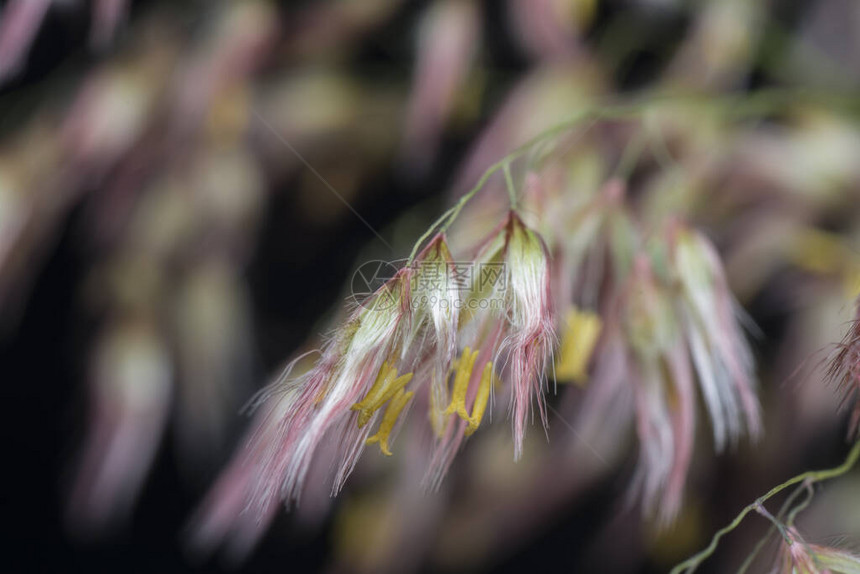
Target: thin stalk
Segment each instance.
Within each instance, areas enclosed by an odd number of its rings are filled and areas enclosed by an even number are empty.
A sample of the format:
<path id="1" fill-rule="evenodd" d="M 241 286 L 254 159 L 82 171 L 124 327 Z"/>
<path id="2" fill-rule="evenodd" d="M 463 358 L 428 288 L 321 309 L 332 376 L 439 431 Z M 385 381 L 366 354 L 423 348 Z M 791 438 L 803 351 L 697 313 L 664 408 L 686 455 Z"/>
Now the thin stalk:
<path id="1" fill-rule="evenodd" d="M 510 203 L 511 210 L 517 210 L 518 198 L 511 173 L 510 162 L 506 162 L 503 167 L 503 170 Z"/>
<path id="2" fill-rule="evenodd" d="M 659 93 L 639 97 L 627 102 L 613 102 L 584 109 L 571 117 L 537 135 L 511 152 L 486 170 L 474 187 L 461 197 L 455 205 L 447 211 L 418 239 L 411 252 L 407 264 L 411 263 L 423 243 L 437 230 L 444 232 L 452 224 L 464 207 L 485 184 L 490 177 L 511 162 L 527 153 L 534 147 L 555 137 L 587 120 L 591 120 L 586 130 L 602 119 L 621 119 L 639 117 L 651 109 L 664 105 L 681 105 L 700 106 L 715 114 L 737 119 L 759 116 L 802 103 L 812 103 L 860 114 L 860 103 L 855 96 L 827 93 L 802 89 L 768 89 L 749 94 L 738 94 L 716 97 L 700 94 L 678 93 Z"/>
<path id="3" fill-rule="evenodd" d="M 855 464 L 860 456 L 860 441 L 856 441 L 844 462 L 835 468 L 817 471 L 808 471 L 792 478 L 773 488 L 764 495 L 744 508 L 735 518 L 732 522 L 715 533 L 710 543 L 705 549 L 674 567 L 669 574 L 691 574 L 697 567 L 714 553 L 721 538 L 736 529 L 747 515 L 758 508 L 765 502 L 782 491 L 796 484 L 807 481 L 809 485 L 841 476 L 848 472 Z"/>
<path id="4" fill-rule="evenodd" d="M 764 536 L 758 542 L 742 564 L 736 574 L 745 574 L 755 559 L 770 539 L 773 534 L 777 529 L 772 526 Z M 805 483 L 798 486 L 789 496 L 783 504 L 776 518 L 781 521 L 786 514 L 793 505 L 795 501 L 804 490 L 811 489 L 811 485 Z"/>

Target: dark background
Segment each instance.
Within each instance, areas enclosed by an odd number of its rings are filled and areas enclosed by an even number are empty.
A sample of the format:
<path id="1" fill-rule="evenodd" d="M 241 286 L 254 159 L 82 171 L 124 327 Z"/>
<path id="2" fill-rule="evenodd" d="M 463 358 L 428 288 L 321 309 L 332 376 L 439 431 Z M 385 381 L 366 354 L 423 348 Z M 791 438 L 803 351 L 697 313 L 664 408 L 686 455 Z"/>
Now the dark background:
<path id="1" fill-rule="evenodd" d="M 182 531 L 202 492 L 203 485 L 190 485 L 179 475 L 169 431 L 130 523 L 103 540 L 81 540 L 63 526 L 62 500 L 69 481 L 69 469 L 82 435 L 85 407 L 84 382 L 85 358 L 94 331 L 82 309 L 78 287 L 83 282 L 88 254 L 81 240 L 81 208 L 72 213 L 38 271 L 15 327 L 0 338 L 0 366 L 2 394 L 0 405 L 4 441 L 0 570 L 11 572 L 178 572 L 201 571 L 284 572 L 317 571 L 326 557 L 326 532 L 310 537 L 290 530 L 290 519 L 283 515 L 251 559 L 244 566 L 226 566 L 217 560 L 194 566 L 183 552 Z M 356 218 L 345 219 L 334 232 L 314 228 L 295 213 L 290 180 L 274 196 L 248 277 L 252 290 L 258 353 L 256 371 L 262 382 L 310 332 L 318 318 L 337 302 L 361 247 L 374 239 L 372 233 Z M 74 74 L 98 60 L 85 50 L 88 22 L 85 11 L 55 10 L 49 17 L 32 50 L 26 72 L 1 89 L 0 132 L 14 128 L 30 104 L 17 95 L 43 90 L 56 74 Z M 580 564 L 583 549 L 605 521 L 618 485 L 608 484 L 569 509 L 526 547 L 500 559 L 491 572 L 568 571 Z M 445 189 L 467 147 L 483 126 L 479 122 L 471 132 L 448 136 L 430 173 L 420 180 L 406 179 L 393 168 L 376 174 L 372 194 L 362 194 L 355 208 L 377 229 L 424 200 L 443 206 Z M 687 23 L 682 14 L 643 15 L 640 44 L 616 80 L 629 90 L 648 83 L 666 62 Z M 411 63 L 409 27 L 404 24 L 413 19 L 423 3 L 410 2 L 368 48 L 353 57 L 356 71 L 387 66 L 408 81 Z M 486 2 L 485 23 L 489 49 L 484 61 L 514 78 L 528 66 L 506 31 L 501 2 Z M 788 27 L 802 18 L 808 2 L 781 2 L 774 12 Z M 625 10 L 624 3 L 603 4 L 591 34 L 597 35 L 612 11 Z M 765 339 L 779 336 L 779 318 L 764 321 Z M 315 244 L 313 257 L 295 257 L 295 246 Z M 485 108 L 490 116 L 500 94 L 490 90 Z M 131 21 L 148 8 L 149 2 L 135 2 Z M 823 463 L 834 460 L 832 451 L 814 457 Z M 750 85 L 762 81 L 755 74 Z"/>

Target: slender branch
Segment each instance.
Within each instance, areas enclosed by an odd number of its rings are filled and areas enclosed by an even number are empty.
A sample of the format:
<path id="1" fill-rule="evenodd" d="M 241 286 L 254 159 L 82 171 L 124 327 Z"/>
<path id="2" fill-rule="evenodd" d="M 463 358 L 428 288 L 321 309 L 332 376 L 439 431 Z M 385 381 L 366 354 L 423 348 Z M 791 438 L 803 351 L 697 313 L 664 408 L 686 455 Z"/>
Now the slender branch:
<path id="1" fill-rule="evenodd" d="M 747 557 L 738 570 L 736 574 L 745 574 L 757 556 L 768 542 L 775 531 L 777 530 L 775 526 L 771 526 L 767 533 L 761 538 Z M 802 492 L 807 489 L 811 489 L 811 485 L 804 483 L 798 486 L 789 496 L 783 504 L 777 516 L 778 521 L 782 521 L 786 514 L 793 505 L 795 500 L 799 497 Z"/>
<path id="2" fill-rule="evenodd" d="M 586 130 L 602 119 L 621 119 L 638 117 L 655 107 L 663 105 L 679 105 L 702 106 L 715 114 L 733 118 L 753 117 L 774 112 L 799 103 L 816 103 L 827 107 L 860 113 L 860 103 L 855 96 L 828 93 L 799 89 L 784 90 L 778 89 L 768 89 L 749 94 L 736 94 L 718 97 L 680 93 L 660 93 L 643 96 L 627 102 L 614 102 L 583 109 L 569 118 L 533 137 L 487 169 L 473 188 L 461 197 L 456 204 L 442 215 L 416 242 L 406 264 L 411 264 L 420 247 L 436 230 L 445 231 L 454 221 L 465 206 L 497 171 L 530 151 L 533 147 L 552 139 L 587 120 L 591 120 Z"/>
<path id="3" fill-rule="evenodd" d="M 511 209 L 514 210 L 517 208 L 518 201 L 517 194 L 511 173 L 510 162 L 506 162 L 503 167 L 504 175 L 507 189 L 509 197 Z"/>
<path id="4" fill-rule="evenodd" d="M 786 523 L 789 527 L 793 527 L 797 515 L 809 506 L 814 496 L 814 490 L 811 483 L 806 483 L 802 486 L 807 490 L 807 496 L 802 502 L 792 509 L 787 518 Z"/>
<path id="5" fill-rule="evenodd" d="M 762 504 L 756 504 L 755 510 L 760 514 L 766 518 L 772 523 L 773 527 L 777 529 L 784 540 L 789 544 L 790 540 L 786 532 L 785 526 L 766 509 Z"/>
<path id="6" fill-rule="evenodd" d="M 796 484 L 807 481 L 809 485 L 841 476 L 849 471 L 855 464 L 860 456 L 860 441 L 856 441 L 844 462 L 835 468 L 817 471 L 808 471 L 796 476 L 773 488 L 764 495 L 744 508 L 729 525 L 717 531 L 714 535 L 710 543 L 705 549 L 676 566 L 671 570 L 670 574 L 691 574 L 699 565 L 713 554 L 721 538 L 738 527 L 745 517 L 751 512 L 758 509 L 763 503 L 784 490 Z"/>

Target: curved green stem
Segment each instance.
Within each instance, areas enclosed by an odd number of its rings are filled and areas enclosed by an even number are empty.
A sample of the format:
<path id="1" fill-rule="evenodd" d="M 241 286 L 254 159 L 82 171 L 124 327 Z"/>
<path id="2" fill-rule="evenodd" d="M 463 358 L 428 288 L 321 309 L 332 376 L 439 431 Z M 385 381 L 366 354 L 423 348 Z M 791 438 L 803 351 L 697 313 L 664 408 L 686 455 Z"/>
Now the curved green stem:
<path id="1" fill-rule="evenodd" d="M 756 504 L 755 510 L 770 521 L 775 529 L 779 532 L 782 537 L 787 543 L 790 542 L 790 538 L 788 536 L 786 531 L 786 527 L 775 517 L 761 504 Z"/>
<path id="2" fill-rule="evenodd" d="M 486 183 L 491 176 L 538 145 L 554 138 L 587 120 L 591 120 L 585 131 L 602 119 L 621 119 L 641 116 L 645 112 L 662 105 L 682 105 L 705 106 L 713 113 L 735 118 L 752 117 L 776 111 L 797 103 L 810 102 L 860 113 L 860 101 L 853 95 L 843 95 L 798 89 L 787 90 L 771 89 L 749 94 L 736 94 L 716 97 L 704 94 L 664 93 L 640 97 L 628 102 L 614 102 L 585 109 L 534 137 L 518 147 L 487 169 L 472 189 L 462 196 L 455 205 L 443 214 L 416 242 L 407 261 L 407 265 L 411 263 L 423 243 L 437 230 L 444 232 L 452 224 L 464 207 Z"/>
<path id="3" fill-rule="evenodd" d="M 807 493 L 806 498 L 801 503 L 794 507 L 788 515 L 786 522 L 787 526 L 792 527 L 798 514 L 807 508 L 810 504 L 814 496 L 814 490 L 811 483 L 807 483 L 803 485 Z"/>
<path id="4" fill-rule="evenodd" d="M 506 162 L 503 166 L 503 170 L 510 203 L 511 209 L 516 210 L 518 203 L 518 199 L 517 194 L 511 173 L 510 162 Z"/>
<path id="5" fill-rule="evenodd" d="M 835 468 L 817 471 L 808 471 L 796 476 L 773 488 L 764 495 L 744 508 L 729 525 L 717 531 L 714 535 L 710 543 L 705 549 L 671 569 L 670 574 L 691 574 L 705 560 L 711 556 L 716 549 L 720 539 L 725 535 L 737 528 L 746 516 L 775 495 L 796 484 L 807 481 L 809 485 L 841 476 L 849 471 L 855 464 L 860 456 L 860 441 L 856 441 L 844 462 Z"/>
<path id="6" fill-rule="evenodd" d="M 758 542 L 742 564 L 736 574 L 745 574 L 757 556 L 768 542 L 775 531 L 778 530 L 773 525 L 768 531 Z M 782 521 L 786 514 L 792 507 L 795 501 L 804 490 L 809 490 L 810 494 L 809 499 L 811 499 L 812 489 L 811 484 L 806 483 L 802 483 L 790 494 L 783 504 L 777 516 L 778 521 Z"/>

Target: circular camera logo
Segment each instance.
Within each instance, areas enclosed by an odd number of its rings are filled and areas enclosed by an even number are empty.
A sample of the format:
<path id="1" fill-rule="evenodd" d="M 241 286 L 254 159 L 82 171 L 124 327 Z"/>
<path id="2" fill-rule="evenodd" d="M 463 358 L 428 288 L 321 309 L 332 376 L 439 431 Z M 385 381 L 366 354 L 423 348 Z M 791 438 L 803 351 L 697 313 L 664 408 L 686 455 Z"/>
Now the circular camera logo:
<path id="1" fill-rule="evenodd" d="M 384 310 L 391 308 L 395 303 L 395 298 L 393 294 L 388 292 L 381 293 L 376 299 L 370 299 L 372 295 L 399 272 L 399 267 L 388 261 L 374 260 L 361 264 L 353 275 L 351 283 L 351 293 L 354 301 L 357 305 L 368 308 L 372 302 L 373 309 Z"/>

